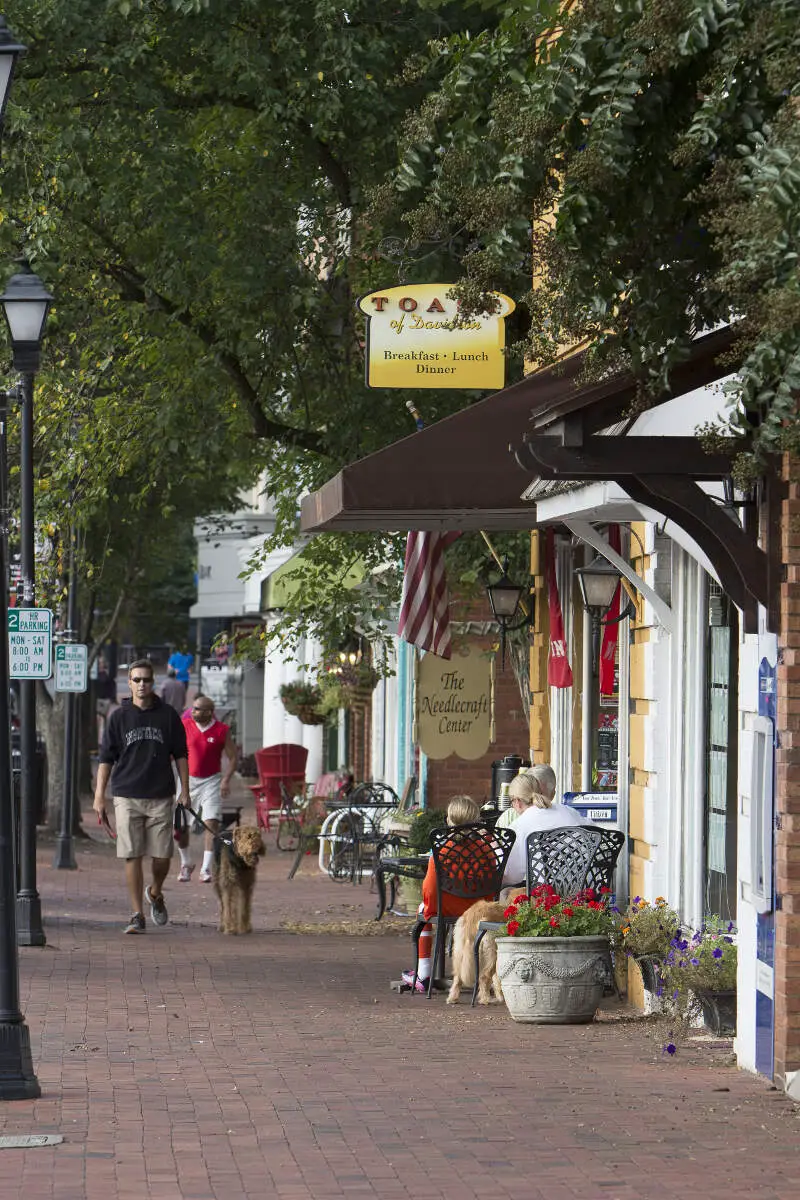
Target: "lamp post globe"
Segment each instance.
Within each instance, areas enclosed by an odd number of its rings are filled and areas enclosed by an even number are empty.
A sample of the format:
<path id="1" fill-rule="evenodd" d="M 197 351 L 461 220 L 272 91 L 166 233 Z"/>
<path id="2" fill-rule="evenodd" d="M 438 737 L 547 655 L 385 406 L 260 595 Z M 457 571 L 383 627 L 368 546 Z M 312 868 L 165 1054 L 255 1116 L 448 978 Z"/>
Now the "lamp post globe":
<path id="1" fill-rule="evenodd" d="M 27 50 L 25 46 L 18 42 L 8 27 L 4 16 L 0 16 L 0 128 L 2 128 L 7 103 L 17 58 Z"/>
<path id="2" fill-rule="evenodd" d="M 503 567 L 503 573 L 500 580 L 494 584 L 488 585 L 487 590 L 491 608 L 495 619 L 501 626 L 510 624 L 516 615 L 524 589 L 520 586 L 513 584 L 507 575 L 507 559 Z"/>
<path id="3" fill-rule="evenodd" d="M 11 277 L 5 291 L 0 298 L 11 340 L 14 368 L 25 374 L 32 374 L 39 370 L 41 358 L 41 349 L 46 321 L 53 298 L 44 286 L 40 278 L 25 265 L 21 271 Z"/>
<path id="4" fill-rule="evenodd" d="M 593 561 L 584 567 L 575 569 L 574 573 L 577 577 L 584 608 L 589 612 L 601 616 L 609 610 L 621 578 L 620 573 L 612 564 L 598 555 Z"/>

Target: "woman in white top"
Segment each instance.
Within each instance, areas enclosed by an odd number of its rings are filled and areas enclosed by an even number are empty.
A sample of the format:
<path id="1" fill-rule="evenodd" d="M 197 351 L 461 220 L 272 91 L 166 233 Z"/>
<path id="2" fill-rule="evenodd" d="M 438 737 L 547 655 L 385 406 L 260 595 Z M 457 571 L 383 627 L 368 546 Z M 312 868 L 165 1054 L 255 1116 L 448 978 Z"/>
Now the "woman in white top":
<path id="1" fill-rule="evenodd" d="M 528 835 L 532 832 L 569 826 L 590 824 L 577 810 L 554 801 L 554 790 L 548 796 L 545 786 L 537 776 L 535 767 L 516 776 L 510 785 L 509 792 L 512 804 L 518 815 L 512 827 L 516 837 L 505 868 L 503 887 L 524 887 L 526 879 L 526 844 Z"/>

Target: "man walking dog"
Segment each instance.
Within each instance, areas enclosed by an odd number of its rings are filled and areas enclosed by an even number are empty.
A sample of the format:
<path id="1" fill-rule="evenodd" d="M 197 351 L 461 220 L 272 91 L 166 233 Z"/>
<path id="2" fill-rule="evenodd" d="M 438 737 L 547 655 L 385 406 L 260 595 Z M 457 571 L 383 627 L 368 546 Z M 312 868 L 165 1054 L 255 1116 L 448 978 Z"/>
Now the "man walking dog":
<path id="1" fill-rule="evenodd" d="M 174 759 L 180 779 L 179 803 L 189 803 L 189 782 L 185 731 L 179 715 L 155 694 L 153 667 L 149 659 L 140 659 L 130 665 L 128 677 L 132 696 L 110 715 L 99 756 L 99 765 L 93 807 L 102 821 L 106 814 L 106 789 L 110 779 L 117 827 L 117 857 L 125 859 L 126 881 L 133 911 L 124 933 L 137 934 L 146 932 L 143 910 L 146 897 L 154 925 L 166 925 L 168 916 L 162 890 L 173 852 L 173 817 L 175 785 L 172 764 Z M 152 859 L 152 882 L 144 889 L 142 858 L 146 855 Z"/>

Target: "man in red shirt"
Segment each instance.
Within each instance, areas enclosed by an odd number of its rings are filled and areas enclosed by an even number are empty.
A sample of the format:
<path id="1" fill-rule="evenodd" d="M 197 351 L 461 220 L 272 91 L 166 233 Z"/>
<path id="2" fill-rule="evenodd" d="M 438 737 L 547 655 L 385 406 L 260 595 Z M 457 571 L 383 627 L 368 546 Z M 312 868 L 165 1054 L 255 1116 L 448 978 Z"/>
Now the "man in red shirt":
<path id="1" fill-rule="evenodd" d="M 213 701 L 207 696 L 200 694 L 193 700 L 191 710 L 181 718 L 187 735 L 190 805 L 214 833 L 219 832 L 222 816 L 222 801 L 229 795 L 230 781 L 237 764 L 237 751 L 228 726 L 216 719 Z M 178 843 L 181 862 L 178 882 L 189 882 L 194 868 L 191 856 L 188 831 L 184 831 Z M 207 829 L 205 836 L 205 852 L 199 877 L 202 882 L 211 882 L 212 872 L 214 837 Z M 222 754 L 227 758 L 226 772 L 222 774 Z"/>

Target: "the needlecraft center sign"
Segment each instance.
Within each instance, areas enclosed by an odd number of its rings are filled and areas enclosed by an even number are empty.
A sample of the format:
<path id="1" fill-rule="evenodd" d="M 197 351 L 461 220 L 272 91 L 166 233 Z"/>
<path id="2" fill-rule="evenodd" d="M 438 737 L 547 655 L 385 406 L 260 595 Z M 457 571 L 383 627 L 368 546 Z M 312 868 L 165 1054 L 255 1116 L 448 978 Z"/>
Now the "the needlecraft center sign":
<path id="1" fill-rule="evenodd" d="M 496 312 L 462 318 L 456 301 L 448 296 L 452 284 L 433 284 L 405 285 L 379 290 L 361 298 L 357 304 L 367 318 L 366 383 L 372 388 L 427 388 L 501 389 L 505 382 L 505 319 L 515 308 L 514 301 L 501 293 L 491 293 L 496 303 Z"/>
<path id="2" fill-rule="evenodd" d="M 493 698 L 493 681 L 491 660 L 479 647 L 465 645 L 455 651 L 450 661 L 433 654 L 426 654 L 420 662 L 416 690 L 417 735 L 420 747 L 431 759 L 441 759 L 453 754 L 464 759 L 477 759 L 487 752 L 491 737 Z"/>

